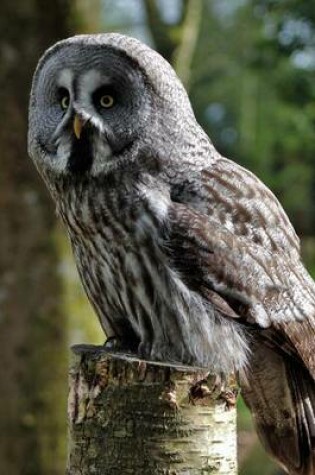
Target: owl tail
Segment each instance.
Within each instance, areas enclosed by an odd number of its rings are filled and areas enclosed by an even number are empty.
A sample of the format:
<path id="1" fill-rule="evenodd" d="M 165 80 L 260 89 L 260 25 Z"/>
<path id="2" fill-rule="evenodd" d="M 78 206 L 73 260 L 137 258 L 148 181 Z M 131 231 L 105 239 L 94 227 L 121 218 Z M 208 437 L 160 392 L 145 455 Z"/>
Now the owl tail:
<path id="1" fill-rule="evenodd" d="M 242 392 L 245 401 L 251 411 L 257 432 L 267 452 L 291 475 L 315 475 L 315 383 L 305 367 L 289 357 L 285 358 L 281 355 L 261 344 L 255 343 L 248 368 L 239 375 Z"/>

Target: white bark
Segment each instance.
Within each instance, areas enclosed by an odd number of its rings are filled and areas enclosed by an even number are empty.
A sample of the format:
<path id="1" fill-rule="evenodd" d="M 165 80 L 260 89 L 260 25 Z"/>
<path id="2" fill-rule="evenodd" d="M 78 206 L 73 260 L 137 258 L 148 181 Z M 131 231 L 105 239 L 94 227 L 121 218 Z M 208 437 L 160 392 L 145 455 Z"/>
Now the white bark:
<path id="1" fill-rule="evenodd" d="M 232 475 L 237 474 L 236 459 L 236 412 L 234 407 L 227 409 L 226 400 L 214 396 L 206 382 L 201 382 L 206 377 L 206 373 L 188 368 L 143 362 L 126 355 L 109 353 L 98 347 L 75 346 L 70 378 L 69 411 L 70 445 L 67 475 L 141 474 L 146 475 L 166 474 L 173 475 L 195 475 L 199 474 Z"/>

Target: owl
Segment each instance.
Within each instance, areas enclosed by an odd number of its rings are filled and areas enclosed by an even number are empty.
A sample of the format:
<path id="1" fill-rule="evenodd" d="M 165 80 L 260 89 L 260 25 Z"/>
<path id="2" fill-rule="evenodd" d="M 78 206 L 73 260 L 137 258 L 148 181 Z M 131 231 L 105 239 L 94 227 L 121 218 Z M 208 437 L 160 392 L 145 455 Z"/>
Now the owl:
<path id="1" fill-rule="evenodd" d="M 67 230 L 81 281 L 109 340 L 147 359 L 168 362 L 178 362 L 224 374 L 237 373 L 245 400 L 251 411 L 259 434 L 266 448 L 290 474 L 308 475 L 315 474 L 315 285 L 301 262 L 299 241 L 289 220 L 275 196 L 250 172 L 219 154 L 196 120 L 186 92 L 171 66 L 156 52 L 135 39 L 118 34 L 79 35 L 59 42 L 48 50 L 40 60 L 34 75 L 30 101 L 28 142 L 29 152 L 49 190 Z"/>

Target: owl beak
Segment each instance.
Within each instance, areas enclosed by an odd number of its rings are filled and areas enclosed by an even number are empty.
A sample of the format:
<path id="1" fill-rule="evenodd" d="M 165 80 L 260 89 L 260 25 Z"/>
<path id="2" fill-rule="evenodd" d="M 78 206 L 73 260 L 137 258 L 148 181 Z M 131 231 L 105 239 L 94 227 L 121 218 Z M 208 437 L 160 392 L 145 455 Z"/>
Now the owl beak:
<path id="1" fill-rule="evenodd" d="M 82 130 L 84 124 L 81 118 L 76 114 L 75 115 L 73 123 L 73 127 L 74 133 L 77 139 L 80 139 L 81 134 Z"/>

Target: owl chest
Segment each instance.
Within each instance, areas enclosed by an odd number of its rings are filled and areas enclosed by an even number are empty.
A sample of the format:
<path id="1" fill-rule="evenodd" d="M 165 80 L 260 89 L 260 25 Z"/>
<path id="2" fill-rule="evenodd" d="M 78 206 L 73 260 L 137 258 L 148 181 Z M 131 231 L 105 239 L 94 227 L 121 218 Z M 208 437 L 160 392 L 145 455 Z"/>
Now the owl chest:
<path id="1" fill-rule="evenodd" d="M 149 217 L 142 216 L 135 226 L 127 228 L 126 223 L 117 223 L 113 225 L 103 222 L 101 227 L 92 232 L 70 233 L 75 258 L 80 276 L 90 301 L 98 314 L 104 329 L 108 332 L 108 326 L 114 329 L 114 333 L 120 333 L 118 326 L 124 325 L 127 317 L 135 330 L 138 326 L 137 321 L 149 318 L 156 311 L 161 311 L 164 291 L 156 293 L 156 289 L 164 286 L 167 270 L 167 262 L 158 244 L 160 236 L 158 230 Z"/>

